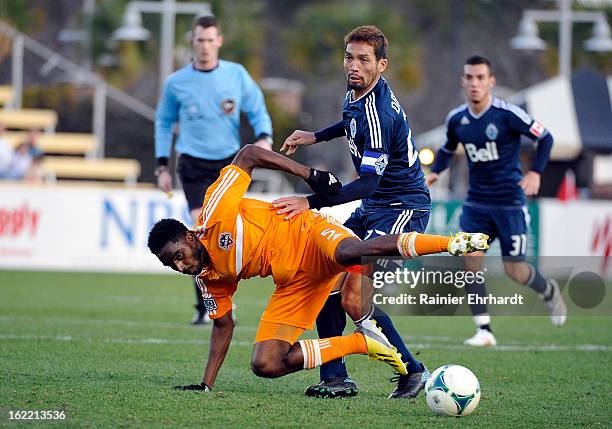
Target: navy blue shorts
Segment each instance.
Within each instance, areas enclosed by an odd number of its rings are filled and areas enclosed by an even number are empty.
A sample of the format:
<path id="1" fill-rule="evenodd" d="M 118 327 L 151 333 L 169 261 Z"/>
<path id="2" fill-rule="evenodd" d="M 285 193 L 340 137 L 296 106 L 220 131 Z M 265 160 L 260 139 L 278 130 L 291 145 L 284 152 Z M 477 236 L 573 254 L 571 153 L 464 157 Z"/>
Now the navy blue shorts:
<path id="1" fill-rule="evenodd" d="M 363 206 L 359 206 L 344 223 L 344 226 L 352 230 L 360 239 L 365 240 L 379 236 L 390 234 L 395 234 L 414 231 L 423 233 L 427 226 L 430 215 L 430 210 L 419 210 L 383 208 L 363 208 Z"/>
<path id="2" fill-rule="evenodd" d="M 460 227 L 463 232 L 480 232 L 489 235 L 491 241 L 499 237 L 502 256 L 513 260 L 520 261 L 525 260 L 530 217 L 526 206 L 512 208 L 476 207 L 468 204 L 464 204 L 462 213 L 460 219 Z"/>

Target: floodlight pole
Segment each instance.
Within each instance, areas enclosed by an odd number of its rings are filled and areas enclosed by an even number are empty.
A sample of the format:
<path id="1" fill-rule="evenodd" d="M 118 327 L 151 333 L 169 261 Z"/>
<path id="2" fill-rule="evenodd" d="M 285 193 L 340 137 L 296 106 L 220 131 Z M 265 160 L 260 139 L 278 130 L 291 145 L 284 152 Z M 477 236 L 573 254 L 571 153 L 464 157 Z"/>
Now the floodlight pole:
<path id="1" fill-rule="evenodd" d="M 532 10 L 528 9 L 523 12 L 523 18 L 541 22 L 555 22 L 559 23 L 559 74 L 568 78 L 571 74 L 572 38 L 572 25 L 575 23 L 596 23 L 601 20 L 606 21 L 606 15 L 602 12 L 573 11 L 571 6 L 573 0 L 557 0 L 560 9 L 555 11 L 543 10 Z"/>
<path id="2" fill-rule="evenodd" d="M 571 2 L 574 0 L 558 0 L 560 11 L 560 22 L 559 33 L 560 41 L 559 64 L 559 74 L 568 78 L 571 74 L 572 38 L 572 17 Z"/>
<path id="3" fill-rule="evenodd" d="M 173 70 L 173 51 L 175 40 L 175 23 L 176 15 L 180 14 L 203 15 L 212 15 L 210 4 L 205 2 L 199 3 L 178 3 L 174 0 L 150 1 L 131 1 L 127 4 L 125 13 L 155 13 L 161 15 L 161 21 L 160 62 L 159 66 L 160 78 L 160 87 L 162 86 L 165 79 Z"/>

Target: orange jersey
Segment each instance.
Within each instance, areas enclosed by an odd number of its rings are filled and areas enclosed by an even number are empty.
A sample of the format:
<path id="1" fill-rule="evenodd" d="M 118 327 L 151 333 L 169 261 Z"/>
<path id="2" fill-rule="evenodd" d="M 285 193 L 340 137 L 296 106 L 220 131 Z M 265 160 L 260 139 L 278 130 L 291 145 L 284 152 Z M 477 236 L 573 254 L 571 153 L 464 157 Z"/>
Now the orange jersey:
<path id="1" fill-rule="evenodd" d="M 210 256 L 211 263 L 196 279 L 202 290 L 210 317 L 214 319 L 220 317 L 229 311 L 232 305 L 231 298 L 236 290 L 238 281 L 256 276 L 267 277 L 271 274 L 278 289 L 293 283 L 300 277 L 300 283 L 304 283 L 303 272 L 311 272 L 310 277 L 328 280 L 344 269 L 333 257 L 336 246 L 342 239 L 355 236 L 340 224 L 323 215 L 310 211 L 301 214 L 289 220 L 285 220 L 283 215 L 276 215 L 276 209 L 269 203 L 243 197 L 251 181 L 250 176 L 236 165 L 229 165 L 222 170 L 218 179 L 207 190 L 202 210 L 195 225 L 203 230 L 198 236 Z"/>

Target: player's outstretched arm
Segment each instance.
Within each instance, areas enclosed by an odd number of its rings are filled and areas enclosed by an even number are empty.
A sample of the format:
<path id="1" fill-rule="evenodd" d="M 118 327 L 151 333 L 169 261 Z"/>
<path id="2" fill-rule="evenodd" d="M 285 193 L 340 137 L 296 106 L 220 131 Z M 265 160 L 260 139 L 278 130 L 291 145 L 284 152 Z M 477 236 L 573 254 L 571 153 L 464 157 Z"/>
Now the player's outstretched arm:
<path id="1" fill-rule="evenodd" d="M 211 334 L 211 338 L 209 354 L 203 378 L 201 383 L 182 386 L 174 386 L 178 390 L 187 390 L 210 391 L 214 385 L 215 380 L 224 360 L 230 345 L 235 325 L 232 316 L 232 310 L 220 318 L 214 320 Z"/>
<path id="2" fill-rule="evenodd" d="M 284 142 L 281 148 L 281 152 L 285 152 L 287 156 L 291 155 L 296 152 L 299 146 L 306 145 L 311 145 L 317 143 L 316 137 L 314 132 L 305 131 L 301 130 L 295 130 Z"/>
<path id="3" fill-rule="evenodd" d="M 337 123 L 325 129 L 318 132 L 314 132 L 299 130 L 295 130 L 285 141 L 281 149 L 281 152 L 285 152 L 287 156 L 288 156 L 296 152 L 299 147 L 305 145 L 310 145 L 324 141 L 328 141 L 345 135 L 343 120 Z"/>
<path id="4" fill-rule="evenodd" d="M 325 195 L 337 193 L 341 189 L 342 185 L 338 179 L 330 172 L 313 169 L 295 161 L 283 155 L 257 147 L 253 145 L 246 145 L 237 154 L 232 163 L 251 175 L 252 169 L 256 167 L 282 171 L 304 179 L 314 191 Z"/>
<path id="5" fill-rule="evenodd" d="M 213 321 L 209 354 L 202 382 L 210 388 L 212 388 L 218 373 L 225 358 L 232 338 L 235 324 L 232 318 L 232 311 L 230 310 L 223 316 Z"/>

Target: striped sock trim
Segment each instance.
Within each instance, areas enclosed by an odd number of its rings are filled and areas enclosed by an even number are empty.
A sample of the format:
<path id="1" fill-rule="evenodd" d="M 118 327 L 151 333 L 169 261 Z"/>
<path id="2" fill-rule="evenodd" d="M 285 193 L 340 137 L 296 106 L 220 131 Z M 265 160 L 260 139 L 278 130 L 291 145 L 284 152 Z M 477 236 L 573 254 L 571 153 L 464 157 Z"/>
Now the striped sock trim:
<path id="1" fill-rule="evenodd" d="M 528 264 L 530 271 L 530 275 L 526 283 L 524 284 L 527 286 L 531 286 L 533 283 L 536 277 L 536 271 L 535 267 L 531 264 Z"/>
<path id="2" fill-rule="evenodd" d="M 400 234 L 397 241 L 397 247 L 399 252 L 401 256 L 408 259 L 413 258 L 419 256 L 416 250 L 415 245 L 416 240 L 418 233 L 416 232 L 409 232 Z"/>
<path id="3" fill-rule="evenodd" d="M 326 348 L 331 347 L 331 343 L 327 340 L 320 340 L 324 342 L 324 347 L 321 347 L 319 340 L 300 340 L 299 343 L 302 350 L 304 362 L 303 367 L 305 369 L 311 369 L 321 365 L 322 364 L 321 355 L 321 348 Z"/>

